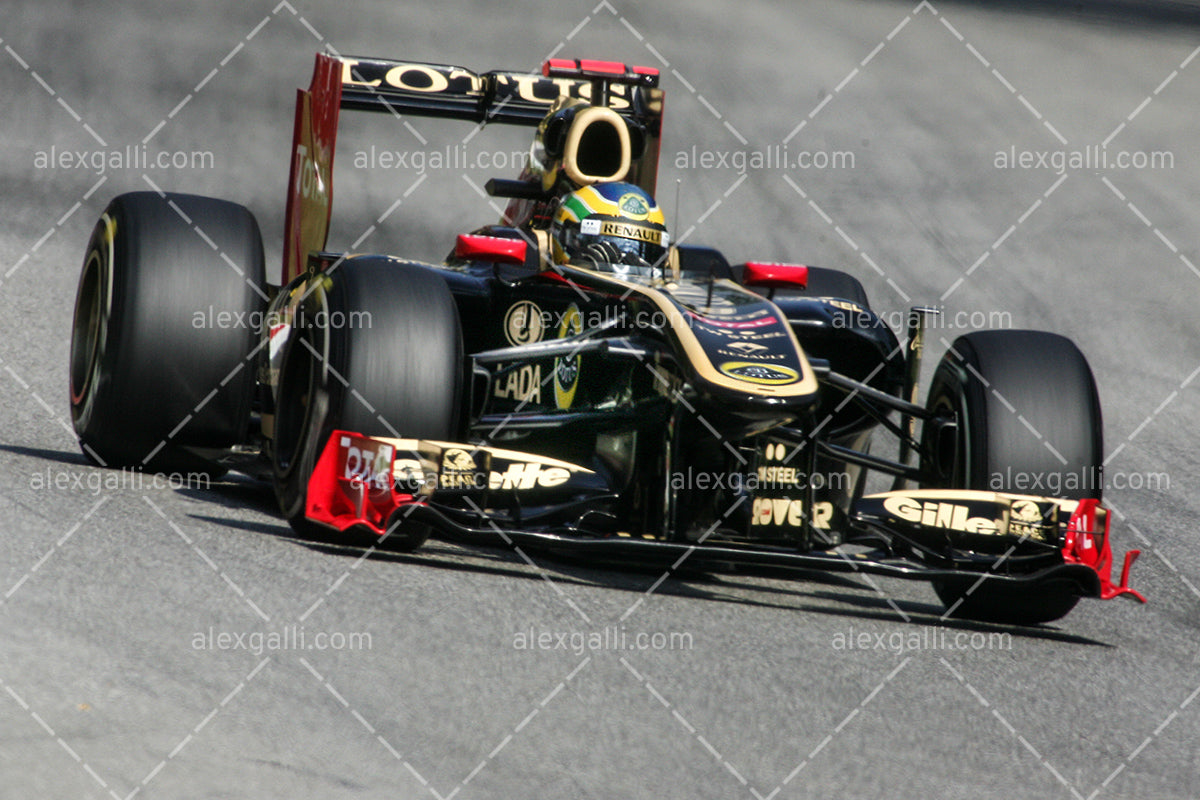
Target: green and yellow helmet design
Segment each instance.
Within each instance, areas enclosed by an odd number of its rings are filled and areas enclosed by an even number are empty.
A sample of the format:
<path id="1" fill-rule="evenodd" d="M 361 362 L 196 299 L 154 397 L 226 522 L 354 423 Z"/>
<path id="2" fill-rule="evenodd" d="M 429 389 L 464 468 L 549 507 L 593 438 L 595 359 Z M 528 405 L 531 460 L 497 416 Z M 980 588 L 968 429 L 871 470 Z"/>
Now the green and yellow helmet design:
<path id="1" fill-rule="evenodd" d="M 661 277 L 667 268 L 669 237 L 661 209 L 645 191 L 636 185 L 622 182 L 606 182 L 584 187 L 565 196 L 555 214 L 552 225 L 552 249 L 556 263 L 571 263 L 630 276 Z"/>

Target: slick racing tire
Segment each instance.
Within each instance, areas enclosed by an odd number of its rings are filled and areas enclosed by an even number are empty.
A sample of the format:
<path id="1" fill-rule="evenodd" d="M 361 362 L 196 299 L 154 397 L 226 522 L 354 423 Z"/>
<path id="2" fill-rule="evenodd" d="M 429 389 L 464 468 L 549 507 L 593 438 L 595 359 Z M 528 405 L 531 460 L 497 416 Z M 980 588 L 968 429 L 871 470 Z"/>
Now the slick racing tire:
<path id="1" fill-rule="evenodd" d="M 988 331 L 959 336 L 939 364 L 932 381 L 927 406 L 936 418 L 925 426 L 924 467 L 939 477 L 926 487 L 1008 492 L 1077 499 L 1101 496 L 1102 420 L 1098 395 L 1091 369 L 1077 346 L 1064 336 L 1039 331 Z M 1031 590 L 1014 589 L 1000 583 L 979 583 L 979 575 L 968 573 L 960 580 L 934 582 L 935 591 L 955 616 L 1032 625 L 1061 618 L 1074 607 L 1079 598 L 1074 584 L 1041 585 Z"/>
<path id="2" fill-rule="evenodd" d="M 246 208 L 230 202 L 192 195 L 139 192 L 121 195 L 112 200 L 93 230 L 83 265 L 75 303 L 70 352 L 70 400 L 73 425 L 85 456 L 96 465 L 167 472 L 194 470 L 216 475 L 223 469 L 193 453 L 193 449 L 219 450 L 245 441 L 256 382 L 253 358 L 266 298 L 262 242 L 257 220 Z"/>
<path id="3" fill-rule="evenodd" d="M 376 255 L 348 258 L 315 285 L 290 331 L 279 379 L 272 455 L 275 490 L 283 513 L 296 533 L 305 538 L 328 538 L 329 529 L 306 518 L 305 509 L 309 477 L 333 430 L 340 429 L 367 435 L 456 441 L 460 428 L 460 397 L 463 380 L 462 337 L 456 305 L 443 279 L 430 270 Z M 381 543 L 390 549 L 411 551 L 423 544 L 431 531 L 424 525 L 410 522 L 388 532 Z M 365 531 L 349 532 L 338 541 L 360 545 L 377 538 Z"/>

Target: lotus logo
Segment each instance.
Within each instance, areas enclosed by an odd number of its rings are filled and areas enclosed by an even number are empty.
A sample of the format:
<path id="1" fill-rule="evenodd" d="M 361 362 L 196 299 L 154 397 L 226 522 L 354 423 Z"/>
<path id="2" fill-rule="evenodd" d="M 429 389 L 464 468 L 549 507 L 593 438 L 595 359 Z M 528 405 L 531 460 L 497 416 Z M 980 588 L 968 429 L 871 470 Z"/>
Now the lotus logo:
<path id="1" fill-rule="evenodd" d="M 1014 520 L 1027 523 L 1041 523 L 1043 520 L 1043 516 L 1039 506 L 1036 502 L 1028 500 L 1019 500 L 1012 503 L 1011 511 L 1011 518 Z"/>
<path id="2" fill-rule="evenodd" d="M 443 459 L 443 467 L 445 471 L 464 472 L 474 472 L 477 468 L 476 463 L 472 456 L 467 452 L 461 449 L 452 448 L 445 451 Z"/>
<path id="3" fill-rule="evenodd" d="M 569 409 L 573 406 L 581 369 L 581 362 L 579 354 L 557 358 L 553 370 L 556 405 L 558 409 Z M 565 338 L 577 335 L 583 331 L 583 317 L 577 305 L 573 304 L 567 308 L 558 330 L 558 338 Z"/>
<path id="4" fill-rule="evenodd" d="M 647 217 L 649 213 L 649 209 L 645 202 L 639 195 L 633 193 L 629 193 L 622 196 L 618 202 L 619 209 L 626 215 L 632 218 L 639 219 L 643 219 Z"/>
<path id="5" fill-rule="evenodd" d="M 725 362 L 720 365 L 719 369 L 722 374 L 741 381 L 764 385 L 783 385 L 799 382 L 800 374 L 791 368 L 783 366 L 768 366 L 760 363 L 744 362 Z"/>

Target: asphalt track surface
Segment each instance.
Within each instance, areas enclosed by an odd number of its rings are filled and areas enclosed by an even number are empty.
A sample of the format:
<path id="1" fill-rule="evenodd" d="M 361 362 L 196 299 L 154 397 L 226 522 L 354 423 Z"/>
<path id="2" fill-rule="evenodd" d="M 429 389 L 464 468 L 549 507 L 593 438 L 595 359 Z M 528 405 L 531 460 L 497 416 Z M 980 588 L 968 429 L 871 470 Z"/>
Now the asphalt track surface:
<path id="1" fill-rule="evenodd" d="M 1200 104 L 1200 25 L 1190 6 L 1101 4 L 1059 15 L 1047 4 L 856 2 L 706 4 L 702 14 L 681 3 L 429 4 L 50 2 L 7 0 L 0 11 L 0 85 L 5 101 L 0 178 L 0 798 L 189 797 L 1194 798 L 1200 795 L 1200 554 L 1198 539 L 1200 197 L 1195 110 Z M 947 622 L 926 584 L 852 577 L 696 576 L 617 572 L 435 542 L 410 558 L 297 542 L 275 514 L 269 488 L 238 478 L 203 491 L 116 479 L 82 461 L 69 426 L 66 369 L 73 294 L 89 228 L 111 195 L 152 186 L 232 198 L 256 212 L 277 270 L 294 88 L 308 84 L 313 51 L 329 45 L 340 51 L 493 68 L 534 68 L 551 52 L 661 66 L 668 99 L 660 194 L 678 236 L 721 247 L 728 255 L 839 266 L 860 276 L 881 313 L 932 302 L 961 327 L 933 331 L 932 357 L 967 325 L 1045 328 L 1073 337 L 1090 359 L 1101 390 L 1117 547 L 1145 550 L 1133 576 L 1151 603 L 1085 601 L 1063 621 L 1031 629 Z M 516 172 L 451 162 L 470 124 L 347 117 L 339 142 L 333 246 L 345 246 L 376 225 L 358 249 L 437 258 L 457 232 L 495 217 L 470 184 Z M 209 152 L 212 161 L 175 168 L 130 163 L 98 169 L 90 159 L 146 141 L 147 154 Z M 790 156 L 852 153 L 852 166 L 736 168 L 736 162 L 786 141 Z M 1171 153 L 1171 166 L 1050 165 L 1101 143 L 1115 153 Z M 487 129 L 462 146 L 471 154 L 523 150 L 528 133 Z M 354 154 L 371 146 L 407 154 L 405 166 L 356 169 Z M 83 167 L 39 164 L 50 148 L 84 155 Z M 1031 153 L 1028 168 L 1003 168 L 1001 154 Z"/>

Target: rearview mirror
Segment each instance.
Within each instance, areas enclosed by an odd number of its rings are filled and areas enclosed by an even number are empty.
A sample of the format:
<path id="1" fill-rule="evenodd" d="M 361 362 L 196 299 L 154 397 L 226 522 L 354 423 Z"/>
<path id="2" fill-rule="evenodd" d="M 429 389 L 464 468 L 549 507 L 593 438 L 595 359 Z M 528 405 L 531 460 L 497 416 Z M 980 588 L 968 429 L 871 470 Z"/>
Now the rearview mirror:
<path id="1" fill-rule="evenodd" d="M 483 261 L 511 264 L 525 264 L 527 245 L 525 240 L 473 234 L 461 234 L 457 236 L 454 257 L 466 260 Z"/>
<path id="2" fill-rule="evenodd" d="M 768 289 L 791 288 L 803 289 L 807 287 L 808 267 L 804 265 L 761 262 L 747 262 L 743 267 L 742 285 L 759 287 Z"/>

